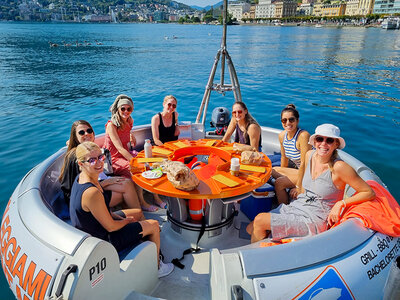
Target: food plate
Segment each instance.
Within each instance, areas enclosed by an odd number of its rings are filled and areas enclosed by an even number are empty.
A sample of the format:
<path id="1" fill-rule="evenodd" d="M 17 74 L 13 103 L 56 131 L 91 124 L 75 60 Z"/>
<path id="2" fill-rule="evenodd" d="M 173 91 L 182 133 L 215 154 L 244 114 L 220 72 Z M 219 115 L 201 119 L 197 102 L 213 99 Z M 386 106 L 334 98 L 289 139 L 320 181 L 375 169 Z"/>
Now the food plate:
<path id="1" fill-rule="evenodd" d="M 157 169 L 157 171 L 149 170 L 150 171 L 146 171 L 141 174 L 144 178 L 149 179 L 155 179 L 160 178 L 163 174 L 163 173 L 158 171 Z"/>

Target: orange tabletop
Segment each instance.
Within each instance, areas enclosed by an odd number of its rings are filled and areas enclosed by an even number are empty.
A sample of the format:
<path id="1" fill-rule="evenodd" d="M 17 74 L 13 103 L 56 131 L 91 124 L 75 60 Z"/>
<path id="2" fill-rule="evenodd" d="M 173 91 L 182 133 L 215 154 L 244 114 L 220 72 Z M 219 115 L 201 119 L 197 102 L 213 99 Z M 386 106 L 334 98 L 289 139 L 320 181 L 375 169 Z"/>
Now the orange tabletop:
<path id="1" fill-rule="evenodd" d="M 167 178 L 166 174 L 157 179 L 146 179 L 141 175 L 145 168 L 144 150 L 140 152 L 137 157 L 132 159 L 130 163 L 132 176 L 133 181 L 143 188 L 153 193 L 173 197 L 189 199 L 211 199 L 232 197 L 244 194 L 250 192 L 266 183 L 270 176 L 272 168 L 270 159 L 263 153 L 263 163 L 259 166 L 240 165 L 240 169 L 239 176 L 234 176 L 230 174 L 230 162 L 231 158 L 236 157 L 240 159 L 241 154 L 233 152 L 233 144 L 224 142 L 220 140 L 206 139 L 194 140 L 181 140 L 168 142 L 161 146 L 153 146 L 153 158 L 163 158 L 175 161 L 179 159 L 196 155 L 209 155 L 209 164 L 193 170 L 200 182 L 199 186 L 195 189 L 191 191 L 183 191 L 175 188 Z M 151 166 L 154 162 L 148 162 Z"/>

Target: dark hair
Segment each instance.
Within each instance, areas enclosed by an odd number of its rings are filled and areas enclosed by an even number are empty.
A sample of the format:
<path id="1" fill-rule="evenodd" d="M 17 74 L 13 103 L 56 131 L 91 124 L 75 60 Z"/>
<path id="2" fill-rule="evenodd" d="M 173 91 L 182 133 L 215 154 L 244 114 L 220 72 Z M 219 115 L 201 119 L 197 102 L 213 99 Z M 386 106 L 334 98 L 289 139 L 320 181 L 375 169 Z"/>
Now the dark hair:
<path id="1" fill-rule="evenodd" d="M 93 130 L 93 129 L 89 122 L 88 122 L 84 120 L 77 120 L 72 124 L 70 133 L 70 137 L 69 139 L 67 152 L 75 148 L 80 144 L 77 138 L 76 134 L 76 130 L 77 126 L 81 125 L 85 125 L 89 127 L 89 128 Z M 93 133 L 94 135 L 94 130 Z"/>
<path id="2" fill-rule="evenodd" d="M 281 118 L 284 112 L 291 112 L 297 120 L 298 118 L 299 120 L 299 113 L 296 108 L 294 104 L 289 104 L 282 110 L 281 114 Z"/>
<path id="3" fill-rule="evenodd" d="M 89 128 L 93 130 L 92 126 L 91 127 L 90 123 L 84 120 L 77 120 L 72 124 L 70 133 L 70 137 L 68 142 L 68 146 L 64 160 L 61 170 L 59 178 L 60 183 L 62 181 L 68 165 L 69 160 L 70 161 L 71 157 L 75 156 L 75 151 L 76 147 L 80 144 L 77 138 L 76 134 L 76 130 L 77 126 L 81 125 L 85 125 L 89 127 Z M 93 135 L 94 135 L 94 131 L 93 131 Z"/>

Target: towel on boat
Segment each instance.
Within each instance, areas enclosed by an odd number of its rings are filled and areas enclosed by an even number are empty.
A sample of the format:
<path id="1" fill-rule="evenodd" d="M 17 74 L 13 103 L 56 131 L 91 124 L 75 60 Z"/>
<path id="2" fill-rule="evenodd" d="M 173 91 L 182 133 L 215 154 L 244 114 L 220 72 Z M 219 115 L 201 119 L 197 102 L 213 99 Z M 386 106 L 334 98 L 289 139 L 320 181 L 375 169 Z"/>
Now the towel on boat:
<path id="1" fill-rule="evenodd" d="M 344 213 L 340 219 L 335 225 L 336 226 L 351 218 L 357 218 L 361 220 L 366 227 L 393 237 L 400 237 L 400 206 L 391 194 L 377 182 L 370 180 L 367 182 L 375 192 L 376 196 L 374 200 L 367 201 L 360 204 L 350 206 Z"/>

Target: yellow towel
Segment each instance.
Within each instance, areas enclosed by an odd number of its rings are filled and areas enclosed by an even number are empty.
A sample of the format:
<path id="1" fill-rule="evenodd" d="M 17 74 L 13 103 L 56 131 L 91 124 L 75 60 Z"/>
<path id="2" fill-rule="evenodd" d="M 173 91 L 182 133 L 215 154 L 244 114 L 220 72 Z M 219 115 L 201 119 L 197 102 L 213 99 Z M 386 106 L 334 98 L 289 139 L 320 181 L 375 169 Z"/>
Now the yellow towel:
<path id="1" fill-rule="evenodd" d="M 153 150 L 151 151 L 156 153 L 168 155 L 172 153 L 171 151 L 166 149 L 155 147 L 152 149 Z"/>
<path id="2" fill-rule="evenodd" d="M 233 187 L 239 185 L 239 183 L 221 174 L 217 174 L 217 175 L 212 176 L 213 179 L 226 185 L 230 187 Z"/>
<path id="3" fill-rule="evenodd" d="M 153 157 L 151 158 L 137 158 L 137 162 L 140 163 L 147 163 L 160 162 L 164 160 L 164 158 L 160 157 Z"/>
<path id="4" fill-rule="evenodd" d="M 180 141 L 177 142 L 173 144 L 180 148 L 188 147 L 188 145 L 187 144 Z"/>
<path id="5" fill-rule="evenodd" d="M 240 170 L 248 171 L 252 171 L 256 172 L 265 173 L 266 170 L 265 167 L 256 166 L 248 165 L 240 165 Z"/>
<path id="6" fill-rule="evenodd" d="M 219 148 L 221 149 L 229 151 L 232 151 L 233 150 L 233 146 L 226 146 L 224 147 Z"/>
<path id="7" fill-rule="evenodd" d="M 207 146 L 212 146 L 215 142 L 215 140 L 210 140 L 212 141 L 208 141 L 204 144 Z"/>

